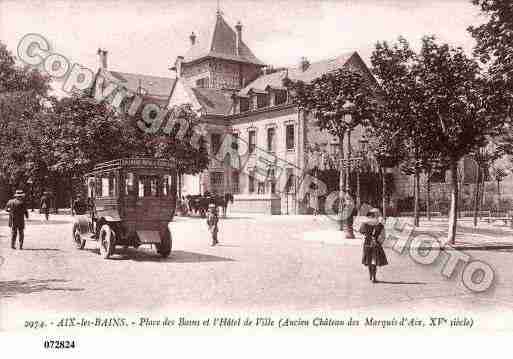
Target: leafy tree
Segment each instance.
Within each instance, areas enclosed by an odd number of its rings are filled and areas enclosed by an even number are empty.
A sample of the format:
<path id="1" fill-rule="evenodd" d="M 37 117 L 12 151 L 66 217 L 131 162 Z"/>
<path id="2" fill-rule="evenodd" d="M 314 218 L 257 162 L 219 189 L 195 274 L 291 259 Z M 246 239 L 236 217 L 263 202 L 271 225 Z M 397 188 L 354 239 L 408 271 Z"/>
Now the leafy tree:
<path id="1" fill-rule="evenodd" d="M 328 131 L 333 136 L 339 139 L 340 153 L 344 153 L 343 144 L 344 136 L 356 127 L 362 125 L 368 125 L 375 114 L 377 104 L 374 87 L 361 73 L 344 68 L 324 74 L 308 83 L 285 79 L 284 84 L 289 90 L 294 102 L 305 115 L 311 114 L 315 120 L 315 124 L 322 130 Z M 344 168 L 340 165 L 339 180 L 340 199 L 339 213 L 342 213 L 342 199 L 347 195 L 344 191 Z M 346 227 L 347 235 L 351 236 L 351 228 Z M 341 216 L 341 227 L 344 227 L 344 216 Z M 351 111 L 351 121 L 345 116 Z M 353 104 L 352 109 L 348 108 L 348 104 Z"/>
<path id="2" fill-rule="evenodd" d="M 406 154 L 404 150 L 404 141 L 401 137 L 400 131 L 397 130 L 393 120 L 389 118 L 391 113 L 386 110 L 387 106 L 380 106 L 372 126 L 368 126 L 366 133 L 369 139 L 369 151 L 381 170 L 382 180 L 382 213 L 385 218 L 387 215 L 387 202 L 386 198 L 388 194 L 386 176 L 386 169 L 395 167 L 405 158 Z"/>
<path id="3" fill-rule="evenodd" d="M 21 66 L 17 65 L 13 56 L 3 43 L 0 42 L 0 93 L 19 92 L 32 91 L 34 96 L 47 97 L 50 88 L 48 76 L 44 75 L 36 69 L 26 66 Z"/>
<path id="4" fill-rule="evenodd" d="M 484 146 L 487 136 L 495 135 L 503 123 L 499 117 L 490 115 L 496 113 L 492 103 L 488 99 L 489 92 L 486 81 L 480 76 L 480 70 L 478 64 L 473 60 L 467 57 L 461 48 L 452 48 L 446 44 L 438 44 L 433 37 L 423 37 L 422 45 L 417 66 L 418 81 L 422 84 L 425 100 L 422 111 L 422 116 L 429 128 L 430 141 L 435 147 L 441 162 L 447 165 L 451 172 L 451 209 L 450 213 L 448 239 L 453 243 L 455 239 L 458 207 L 458 179 L 457 175 L 458 163 L 463 157 Z"/>
<path id="5" fill-rule="evenodd" d="M 482 12 L 487 15 L 488 21 L 478 26 L 470 26 L 468 29 L 477 42 L 474 53 L 482 63 L 487 64 L 490 77 L 497 98 L 496 102 L 497 110 L 502 112 L 511 118 L 513 114 L 513 3 L 509 0 L 472 0 L 473 4 L 479 7 Z"/>
<path id="6" fill-rule="evenodd" d="M 372 58 L 374 71 L 380 79 L 384 94 L 385 106 L 391 113 L 389 117 L 395 117 L 394 125 L 402 134 L 405 139 L 405 149 L 410 155 L 405 167 L 412 169 L 417 177 L 422 169 L 430 170 L 433 166 L 451 169 L 451 208 L 448 240 L 454 241 L 456 232 L 458 189 L 458 163 L 461 159 L 484 145 L 487 137 L 497 135 L 505 122 L 494 107 L 498 100 L 492 85 L 480 75 L 480 69 L 476 61 L 468 58 L 461 48 L 453 48 L 446 44 L 438 44 L 434 37 L 423 37 L 420 54 L 414 54 L 405 39 L 399 39 L 399 43 L 391 47 L 387 43 L 378 44 Z"/>
<path id="7" fill-rule="evenodd" d="M 422 108 L 425 98 L 422 85 L 418 80 L 417 56 L 405 38 L 399 37 L 398 41 L 392 45 L 386 42 L 378 42 L 372 54 L 371 59 L 373 73 L 379 78 L 381 87 L 383 100 L 380 113 L 380 121 L 374 124 L 376 136 L 382 136 L 385 146 L 381 148 L 382 156 L 394 159 L 390 166 L 394 166 L 401 162 L 401 169 L 403 173 L 414 176 L 414 224 L 418 226 L 419 218 L 420 173 L 428 168 L 429 160 L 434 156 L 430 147 L 430 132 L 422 116 Z M 398 156 L 401 152 L 404 156 Z"/>
<path id="8" fill-rule="evenodd" d="M 120 118 L 116 117 L 115 113 L 106 106 L 84 96 L 74 96 L 60 99 L 53 102 L 51 118 L 43 138 L 47 149 L 46 161 L 50 164 L 50 169 L 62 176 L 69 178 L 80 176 L 93 167 L 97 163 L 129 155 L 133 147 L 128 140 L 130 136 L 130 128 L 124 125 Z"/>
<path id="9" fill-rule="evenodd" d="M 198 151 L 186 141 L 180 141 L 175 139 L 177 128 L 172 129 L 169 135 L 161 131 L 155 134 L 146 133 L 138 128 L 139 114 L 134 117 L 128 117 L 117 112 L 104 103 L 98 103 L 94 99 L 84 96 L 75 96 L 68 98 L 64 98 L 53 103 L 51 120 L 42 139 L 48 150 L 45 159 L 51 171 L 65 178 L 70 182 L 73 177 L 80 177 L 97 163 L 124 157 L 143 156 L 162 158 L 173 158 L 177 160 L 177 165 L 179 173 L 198 173 L 208 166 L 208 159 L 204 145 Z M 180 116 L 192 122 L 197 121 L 196 115 L 189 106 L 182 106 L 177 110 Z M 185 139 L 191 136 L 195 126 L 191 126 Z"/>
<path id="10" fill-rule="evenodd" d="M 195 131 L 200 131 L 200 127 L 199 119 L 196 113 L 192 108 L 190 104 L 183 104 L 170 110 L 177 118 L 184 119 L 188 125 L 188 129 L 182 139 L 178 139 L 177 135 L 180 130 L 179 124 L 169 129 L 170 123 L 163 123 L 161 129 L 155 133 L 146 133 L 138 129 L 138 141 L 141 141 L 144 147 L 143 152 L 147 155 L 152 157 L 167 158 L 174 158 L 177 162 L 177 169 L 180 174 L 195 174 L 199 173 L 208 167 L 209 161 L 208 153 L 206 147 L 206 143 L 201 136 L 199 146 L 195 147 L 191 144 L 191 137 Z M 130 123 L 134 124 L 140 121 L 140 113 L 133 118 L 126 118 Z"/>
<path id="11" fill-rule="evenodd" d="M 40 160 L 41 149 L 37 136 L 44 124 L 43 117 L 47 109 L 45 105 L 48 98 L 49 79 L 36 70 L 17 65 L 13 56 L 7 49 L 4 44 L 0 43 L 0 150 L 2 154 L 0 161 L 0 180 L 8 191 L 16 187 L 26 188 L 26 183 L 29 178 L 34 179 L 45 171 L 45 164 Z"/>

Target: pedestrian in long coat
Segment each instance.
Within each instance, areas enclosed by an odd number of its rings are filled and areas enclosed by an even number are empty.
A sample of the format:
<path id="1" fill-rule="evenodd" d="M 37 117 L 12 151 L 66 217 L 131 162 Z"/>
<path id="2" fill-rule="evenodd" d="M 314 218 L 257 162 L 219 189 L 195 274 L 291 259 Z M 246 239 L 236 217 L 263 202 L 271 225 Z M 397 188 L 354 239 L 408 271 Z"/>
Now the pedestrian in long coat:
<path id="1" fill-rule="evenodd" d="M 218 244 L 218 224 L 219 220 L 217 212 L 216 206 L 213 202 L 208 206 L 208 210 L 206 218 L 209 231 L 210 231 L 212 239 L 212 243 L 211 246 L 214 246 Z"/>
<path id="2" fill-rule="evenodd" d="M 49 220 L 50 202 L 50 200 L 48 192 L 44 192 L 43 195 L 40 200 L 40 210 L 45 216 L 46 220 Z"/>
<path id="3" fill-rule="evenodd" d="M 9 225 L 11 229 L 11 248 L 16 249 L 15 245 L 17 237 L 19 238 L 19 250 L 23 249 L 24 236 L 25 222 L 25 218 L 29 218 L 28 210 L 25 203 L 23 199 L 25 195 L 22 190 L 17 190 L 15 194 L 13 199 L 9 200 L 6 206 L 6 210 L 9 214 Z"/>
<path id="4" fill-rule="evenodd" d="M 383 224 L 378 222 L 379 213 L 379 209 L 371 209 L 367 214 L 367 220 L 361 225 L 360 232 L 365 236 L 363 248 L 362 264 L 368 267 L 370 280 L 376 283 L 376 279 L 377 267 L 387 265 L 388 263 L 387 258 L 379 238 L 384 228 Z"/>

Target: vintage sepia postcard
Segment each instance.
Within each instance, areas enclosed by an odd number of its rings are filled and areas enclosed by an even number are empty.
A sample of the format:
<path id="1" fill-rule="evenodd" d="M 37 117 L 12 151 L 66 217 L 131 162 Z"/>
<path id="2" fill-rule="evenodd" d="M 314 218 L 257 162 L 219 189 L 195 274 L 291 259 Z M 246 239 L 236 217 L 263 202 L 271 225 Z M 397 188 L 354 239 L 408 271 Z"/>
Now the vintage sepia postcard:
<path id="1" fill-rule="evenodd" d="M 86 347 L 104 352 L 122 340 L 127 353 L 158 339 L 199 349 L 211 347 L 189 339 L 236 335 L 242 338 L 238 345 L 257 336 L 292 336 L 300 356 L 303 339 L 329 335 L 341 338 L 417 335 L 424 337 L 507 333 L 513 329 L 513 111 L 513 3 L 509 0 L 64 0 L 0 0 L 0 344 L 49 354 L 57 352 L 74 353 Z M 30 338 L 26 344 L 15 344 L 18 337 Z"/>

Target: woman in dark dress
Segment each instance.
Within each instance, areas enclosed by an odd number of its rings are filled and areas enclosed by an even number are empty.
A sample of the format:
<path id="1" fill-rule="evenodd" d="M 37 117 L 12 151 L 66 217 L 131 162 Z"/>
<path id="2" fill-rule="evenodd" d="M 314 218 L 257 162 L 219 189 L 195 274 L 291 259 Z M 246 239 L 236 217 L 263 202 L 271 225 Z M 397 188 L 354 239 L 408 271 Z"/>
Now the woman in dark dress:
<path id="1" fill-rule="evenodd" d="M 362 264 L 368 267 L 370 279 L 375 283 L 377 282 L 376 277 L 377 267 L 387 265 L 388 263 L 385 253 L 379 239 L 380 235 L 384 228 L 383 224 L 378 222 L 379 210 L 373 209 L 367 213 L 367 220 L 361 226 L 360 231 L 365 237 L 363 247 L 363 253 Z"/>

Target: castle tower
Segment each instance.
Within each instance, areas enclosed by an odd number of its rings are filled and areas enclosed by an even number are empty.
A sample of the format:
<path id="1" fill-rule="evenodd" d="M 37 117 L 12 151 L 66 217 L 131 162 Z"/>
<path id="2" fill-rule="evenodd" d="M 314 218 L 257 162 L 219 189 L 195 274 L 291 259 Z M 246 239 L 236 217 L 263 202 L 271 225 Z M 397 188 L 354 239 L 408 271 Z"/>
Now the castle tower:
<path id="1" fill-rule="evenodd" d="M 257 77 L 261 68 L 265 66 L 252 52 L 243 40 L 243 26 L 239 21 L 233 30 L 224 19 L 219 10 L 216 15 L 216 22 L 210 37 L 201 38 L 193 32 L 190 36 L 190 50 L 182 57 L 178 57 L 175 66 L 178 77 L 185 79 L 190 87 L 210 88 L 226 90 L 239 90 Z"/>

